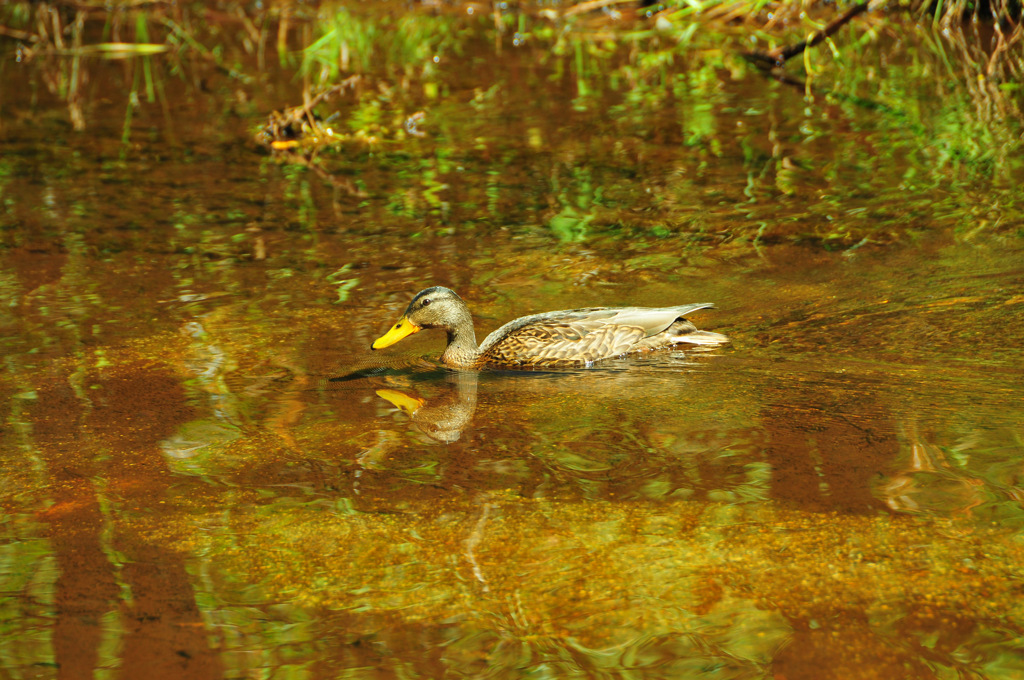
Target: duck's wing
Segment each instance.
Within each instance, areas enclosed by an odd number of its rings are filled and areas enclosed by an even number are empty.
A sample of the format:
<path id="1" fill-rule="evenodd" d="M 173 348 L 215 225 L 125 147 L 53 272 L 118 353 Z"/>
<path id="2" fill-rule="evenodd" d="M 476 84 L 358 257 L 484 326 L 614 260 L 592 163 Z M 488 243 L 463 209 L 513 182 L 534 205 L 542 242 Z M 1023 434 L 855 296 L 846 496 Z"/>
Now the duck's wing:
<path id="1" fill-rule="evenodd" d="M 652 308 L 634 307 L 609 309 L 605 311 L 614 313 L 611 317 L 594 319 L 594 323 L 637 326 L 643 329 L 645 338 L 664 332 L 678 320 L 697 310 L 714 307 L 713 303 L 693 303 L 674 307 Z"/>

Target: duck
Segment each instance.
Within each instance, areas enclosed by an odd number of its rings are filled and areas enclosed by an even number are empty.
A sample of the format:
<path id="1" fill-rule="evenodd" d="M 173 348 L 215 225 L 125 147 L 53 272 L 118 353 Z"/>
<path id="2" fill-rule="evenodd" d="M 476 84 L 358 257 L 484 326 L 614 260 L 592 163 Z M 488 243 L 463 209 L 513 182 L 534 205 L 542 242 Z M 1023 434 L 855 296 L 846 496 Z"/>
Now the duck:
<path id="1" fill-rule="evenodd" d="M 447 334 L 447 346 L 440 358 L 441 363 L 451 368 L 468 369 L 486 367 L 523 368 L 585 367 L 606 359 L 671 347 L 678 344 L 718 345 L 729 341 L 725 335 L 699 330 L 686 317 L 696 311 L 714 307 L 713 303 L 696 303 L 657 308 L 641 307 L 595 307 L 547 312 L 526 316 L 510 321 L 491 333 L 478 346 L 471 313 L 465 301 L 451 289 L 439 285 L 422 290 L 414 296 L 401 317 L 388 331 L 371 344 L 372 351 L 386 348 L 424 329 L 442 328 Z"/>

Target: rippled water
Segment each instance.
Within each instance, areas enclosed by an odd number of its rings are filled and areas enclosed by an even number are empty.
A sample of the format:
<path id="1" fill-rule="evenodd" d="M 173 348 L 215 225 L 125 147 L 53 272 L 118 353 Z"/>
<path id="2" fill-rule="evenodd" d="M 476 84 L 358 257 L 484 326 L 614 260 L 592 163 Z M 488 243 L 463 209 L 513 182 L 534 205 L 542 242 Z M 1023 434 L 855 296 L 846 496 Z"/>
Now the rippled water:
<path id="1" fill-rule="evenodd" d="M 380 147 L 352 146 L 312 171 L 268 158 L 250 136 L 272 110 L 298 102 L 292 70 L 260 70 L 237 44 L 228 50 L 263 82 L 241 82 L 203 62 L 180 79 L 157 61 L 161 97 L 126 114 L 138 62 L 89 62 L 85 93 L 72 104 L 57 86 L 71 60 L 18 61 L 5 45 L 0 234 L 5 420 L 0 436 L 0 668 L 4 677 L 454 677 L 1021 678 L 1024 364 L 1021 167 L 1010 153 L 942 165 L 958 90 L 935 119 L 926 80 L 900 100 L 933 137 L 865 108 L 813 99 L 736 65 L 724 71 L 683 49 L 672 58 L 693 89 L 651 105 L 642 60 L 626 48 L 607 57 L 608 83 L 583 54 L 505 51 L 497 61 L 487 28 L 470 22 L 464 62 L 486 64 L 482 75 L 446 70 L 437 102 L 395 76 L 340 107 L 367 123 L 382 106 L 424 108 L 429 138 L 387 138 L 385 116 Z M 616 359 L 583 370 L 455 371 L 438 364 L 444 334 L 423 332 L 381 352 L 368 350 L 418 289 L 450 285 L 471 304 L 480 337 L 520 314 L 585 306 L 716 303 L 692 317 L 700 328 L 728 334 L 730 344 Z M 884 59 L 855 52 L 891 90 L 934 56 L 908 37 L 908 45 L 878 44 Z M 87 129 L 72 131 L 74 106 L 82 106 Z"/>

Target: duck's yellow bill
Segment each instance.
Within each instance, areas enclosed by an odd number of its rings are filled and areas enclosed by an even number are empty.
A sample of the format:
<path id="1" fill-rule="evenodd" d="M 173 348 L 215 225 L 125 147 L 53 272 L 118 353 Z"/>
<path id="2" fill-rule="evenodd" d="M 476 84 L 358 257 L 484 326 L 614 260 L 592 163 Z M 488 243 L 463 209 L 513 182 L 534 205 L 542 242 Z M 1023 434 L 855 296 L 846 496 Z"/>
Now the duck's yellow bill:
<path id="1" fill-rule="evenodd" d="M 408 320 L 408 318 L 403 316 L 388 332 L 373 342 L 370 349 L 375 350 L 390 346 L 410 335 L 418 332 L 422 329 Z"/>

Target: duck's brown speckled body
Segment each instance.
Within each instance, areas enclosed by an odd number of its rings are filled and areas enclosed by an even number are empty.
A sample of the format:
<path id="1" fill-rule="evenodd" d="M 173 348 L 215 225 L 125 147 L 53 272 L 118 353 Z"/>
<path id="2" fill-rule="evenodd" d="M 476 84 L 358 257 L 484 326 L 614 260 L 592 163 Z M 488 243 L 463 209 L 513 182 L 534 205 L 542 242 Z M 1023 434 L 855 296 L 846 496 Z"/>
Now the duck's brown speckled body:
<path id="1" fill-rule="evenodd" d="M 386 347 L 424 328 L 443 328 L 448 334 L 448 344 L 440 360 L 447 365 L 459 368 L 472 368 L 488 365 L 508 367 L 561 367 L 584 366 L 600 360 L 636 352 L 664 348 L 680 343 L 714 345 L 729 341 L 724 335 L 698 330 L 685 316 L 697 310 L 713 307 L 712 303 L 700 303 L 660 308 L 627 307 L 621 308 L 589 308 L 548 312 L 522 317 L 504 325 L 487 336 L 481 345 L 477 345 L 472 318 L 466 303 L 452 290 L 442 287 L 432 287 L 419 292 L 409 304 L 403 316 L 387 333 L 372 344 L 372 350 Z"/>

